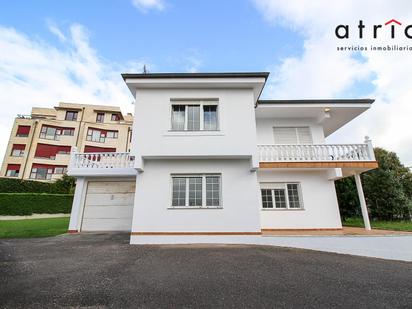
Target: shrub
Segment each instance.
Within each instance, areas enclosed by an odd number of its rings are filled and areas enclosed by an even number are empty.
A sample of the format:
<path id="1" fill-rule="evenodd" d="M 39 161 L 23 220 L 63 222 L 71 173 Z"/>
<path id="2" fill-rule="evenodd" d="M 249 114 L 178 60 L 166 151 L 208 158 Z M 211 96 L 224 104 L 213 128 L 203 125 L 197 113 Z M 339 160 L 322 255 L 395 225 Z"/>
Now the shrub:
<path id="1" fill-rule="evenodd" d="M 65 194 L 25 193 L 0 193 L 0 215 L 30 215 L 34 213 L 41 214 L 70 213 L 73 199 L 73 195 Z"/>
<path id="2" fill-rule="evenodd" d="M 62 178 L 54 182 L 44 182 L 31 180 L 27 180 L 7 178 L 0 178 L 0 193 L 40 193 L 73 194 L 74 190 L 75 182 L 75 178 L 65 175 Z"/>

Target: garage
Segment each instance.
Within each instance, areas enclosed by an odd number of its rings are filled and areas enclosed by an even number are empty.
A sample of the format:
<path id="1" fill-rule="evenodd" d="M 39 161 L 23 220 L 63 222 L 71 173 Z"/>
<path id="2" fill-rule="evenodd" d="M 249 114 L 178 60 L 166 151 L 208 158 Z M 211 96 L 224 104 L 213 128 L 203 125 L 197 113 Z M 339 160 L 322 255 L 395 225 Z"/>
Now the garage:
<path id="1" fill-rule="evenodd" d="M 134 197 L 135 189 L 135 181 L 89 181 L 87 187 L 85 198 L 81 231 L 130 231 L 132 223 Z"/>

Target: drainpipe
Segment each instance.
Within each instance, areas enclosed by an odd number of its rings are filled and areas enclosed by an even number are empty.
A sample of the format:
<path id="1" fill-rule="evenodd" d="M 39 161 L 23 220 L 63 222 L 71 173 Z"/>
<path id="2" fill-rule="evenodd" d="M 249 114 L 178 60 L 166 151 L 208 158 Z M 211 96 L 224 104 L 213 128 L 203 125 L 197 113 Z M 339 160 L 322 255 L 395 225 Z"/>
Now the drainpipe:
<path id="1" fill-rule="evenodd" d="M 369 219 L 367 207 L 365 199 L 360 176 L 359 172 L 354 174 L 358 194 L 364 223 L 365 229 L 366 230 L 370 231 L 371 229 L 371 227 Z"/>
<path id="2" fill-rule="evenodd" d="M 23 170 L 21 174 L 22 175 L 21 179 L 24 179 L 24 175 L 27 165 L 28 160 L 31 152 L 32 146 L 33 148 L 33 143 L 34 137 L 36 133 L 36 130 L 38 123 L 37 119 L 36 121 L 35 119 L 33 127 L 33 132 L 30 141 L 29 147 L 25 160 Z"/>
<path id="3" fill-rule="evenodd" d="M 80 133 L 82 126 L 83 120 L 85 109 L 85 107 L 82 107 L 82 112 L 79 125 L 78 131 L 76 139 L 76 143 L 75 146 L 78 147 L 79 145 L 78 146 L 79 141 Z"/>

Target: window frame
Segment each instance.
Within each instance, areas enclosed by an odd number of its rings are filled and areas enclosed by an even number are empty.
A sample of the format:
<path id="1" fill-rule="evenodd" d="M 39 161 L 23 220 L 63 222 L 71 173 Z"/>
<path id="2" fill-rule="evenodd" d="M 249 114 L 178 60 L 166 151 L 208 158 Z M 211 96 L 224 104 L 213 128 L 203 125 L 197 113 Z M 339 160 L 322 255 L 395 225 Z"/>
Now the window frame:
<path id="1" fill-rule="evenodd" d="M 193 174 L 171 174 L 170 179 L 170 200 L 169 209 L 223 209 L 222 200 L 222 175 L 218 173 L 195 173 Z M 206 179 L 208 177 L 219 177 L 219 205 L 213 205 L 207 206 L 207 200 Z M 174 178 L 185 178 L 185 206 L 173 206 L 173 182 Z M 201 178 L 201 184 L 202 188 L 201 193 L 202 202 L 201 206 L 190 206 L 189 203 L 190 198 L 189 194 L 190 178 Z"/>
<path id="2" fill-rule="evenodd" d="M 112 113 L 111 116 L 111 121 L 119 121 L 121 120 L 121 116 L 120 113 Z"/>
<path id="3" fill-rule="evenodd" d="M 32 179 L 47 180 L 51 180 L 54 173 L 54 168 L 44 167 L 32 167 L 32 168 L 30 172 L 30 177 L 28 178 Z M 46 170 L 45 178 L 43 178 L 37 177 L 39 169 Z M 34 174 L 34 178 L 33 176 Z"/>
<path id="4" fill-rule="evenodd" d="M 78 111 L 67 110 L 65 116 L 65 120 L 68 121 L 77 121 L 78 115 Z M 70 117 L 68 117 L 68 115 L 73 115 Z"/>
<path id="5" fill-rule="evenodd" d="M 96 114 L 96 123 L 104 123 L 105 113 L 99 112 Z"/>
<path id="6" fill-rule="evenodd" d="M 300 210 L 304 210 L 303 198 L 302 191 L 301 182 L 281 182 L 283 183 L 277 182 L 279 183 L 260 183 L 260 192 L 261 210 L 278 211 Z M 297 185 L 298 198 L 299 206 L 301 207 L 290 207 L 291 203 L 290 204 L 288 189 L 288 185 Z M 272 207 L 263 207 L 262 190 L 270 190 L 271 192 L 272 203 Z M 285 199 L 286 207 L 275 207 L 279 203 L 275 197 L 275 190 L 283 190 L 285 195 Z"/>
<path id="7" fill-rule="evenodd" d="M 281 143 L 277 143 L 275 130 L 278 129 L 289 129 L 293 130 L 295 135 L 296 141 L 296 143 L 291 143 L 287 144 L 287 145 L 291 144 L 292 145 L 313 145 L 313 134 L 312 129 L 310 125 L 305 125 L 301 126 L 273 126 L 272 130 L 273 134 L 274 144 L 277 145 L 284 145 L 286 144 Z M 308 129 L 309 134 L 310 138 L 310 142 L 308 143 L 303 143 L 300 139 L 299 129 Z"/>
<path id="8" fill-rule="evenodd" d="M 11 170 L 7 169 L 6 171 L 6 175 L 4 176 L 9 177 L 19 177 L 20 171 L 21 170 Z M 12 176 L 13 171 L 14 173 Z"/>
<path id="9" fill-rule="evenodd" d="M 214 100 L 171 100 L 169 116 L 170 118 L 169 131 L 172 132 L 220 132 L 220 109 L 218 100 L 212 99 Z M 205 129 L 205 118 L 204 107 L 206 106 L 216 106 L 216 129 L 210 130 L 212 129 Z M 199 130 L 188 130 L 189 124 L 188 107 L 190 106 L 199 106 L 199 119 L 200 121 Z M 184 129 L 173 129 L 173 106 L 179 106 L 184 106 Z"/>

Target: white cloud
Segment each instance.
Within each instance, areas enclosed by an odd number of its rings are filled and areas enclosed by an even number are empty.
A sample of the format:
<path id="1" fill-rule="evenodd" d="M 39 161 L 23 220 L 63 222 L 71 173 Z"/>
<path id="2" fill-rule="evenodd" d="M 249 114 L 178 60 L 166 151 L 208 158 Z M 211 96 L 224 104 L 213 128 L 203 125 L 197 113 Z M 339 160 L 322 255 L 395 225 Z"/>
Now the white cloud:
<path id="1" fill-rule="evenodd" d="M 165 9 L 165 5 L 163 0 L 132 0 L 132 4 L 143 13 L 147 13 L 150 10 L 156 10 L 161 11 Z"/>
<path id="2" fill-rule="evenodd" d="M 47 20 L 47 24 L 49 31 L 55 35 L 61 42 L 65 42 L 66 41 L 66 37 L 65 36 L 62 32 L 53 21 L 49 20 Z"/>
<path id="3" fill-rule="evenodd" d="M 121 106 L 123 112 L 133 112 L 132 98 L 119 73 L 141 71 L 143 63 L 139 61 L 132 61 L 123 65 L 110 62 L 100 57 L 90 45 L 89 39 L 86 29 L 78 24 L 73 24 L 70 28 L 61 47 L 57 48 L 44 41 L 34 37 L 30 37 L 14 29 L 0 26 L 0 94 L 0 105 L 2 109 L 0 116 L 0 155 L 3 155 L 6 147 L 13 121 L 16 114 L 29 114 L 32 106 L 51 107 L 56 105 L 60 101 Z M 52 33 L 63 33 L 54 25 Z"/>
<path id="4" fill-rule="evenodd" d="M 363 61 L 350 52 L 336 52 L 336 45 L 362 45 L 369 46 L 373 44 L 385 45 L 389 44 L 412 45 L 412 40 L 407 40 L 399 30 L 395 40 L 389 40 L 387 29 L 382 29 L 382 35 L 377 41 L 371 38 L 371 24 L 382 24 L 394 17 L 405 24 L 412 24 L 412 1 L 389 1 L 379 0 L 357 1 L 339 1 L 317 0 L 306 2 L 295 0 L 254 0 L 257 8 L 268 22 L 285 27 L 304 36 L 304 47 L 302 56 L 285 58 L 280 65 L 272 68 L 272 78 L 268 85 L 267 93 L 273 98 L 321 98 L 342 97 L 355 86 L 358 81 L 371 81 L 375 88 L 368 96 L 377 99 L 371 109 L 330 137 L 331 142 L 360 142 L 365 134 L 371 136 L 375 145 L 384 147 L 397 152 L 405 164 L 412 165 L 412 127 L 411 123 L 412 109 L 411 99 L 412 95 L 411 52 L 362 52 Z M 335 38 L 334 31 L 337 24 L 350 24 L 351 39 L 346 41 Z M 361 40 L 357 39 L 357 23 L 361 18 L 365 23 L 365 38 Z"/>

